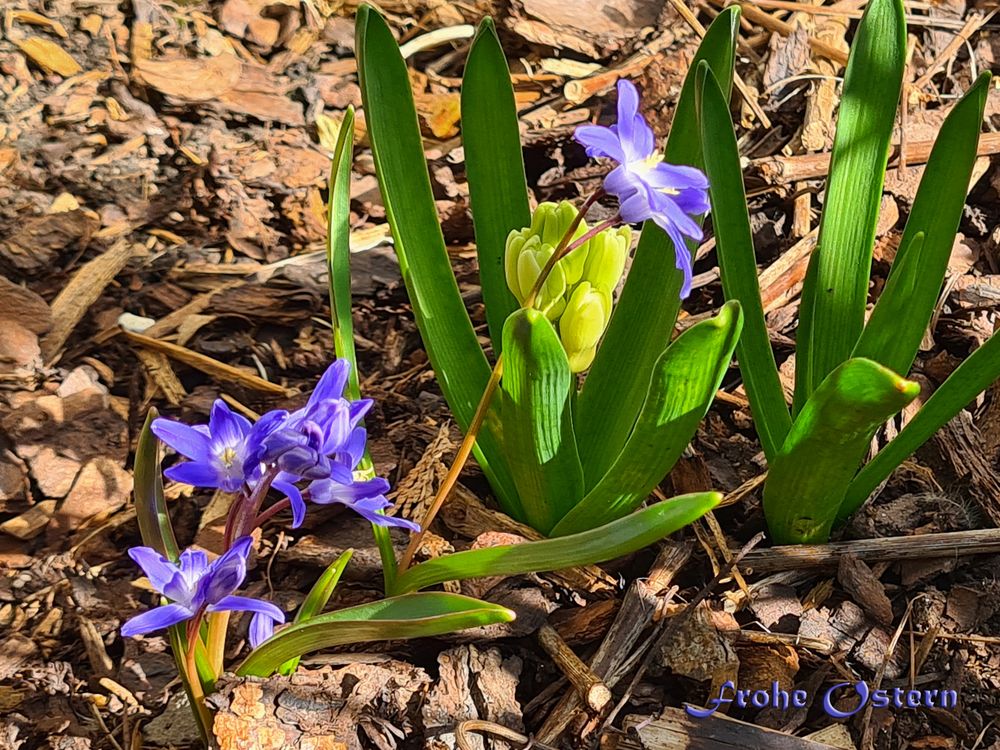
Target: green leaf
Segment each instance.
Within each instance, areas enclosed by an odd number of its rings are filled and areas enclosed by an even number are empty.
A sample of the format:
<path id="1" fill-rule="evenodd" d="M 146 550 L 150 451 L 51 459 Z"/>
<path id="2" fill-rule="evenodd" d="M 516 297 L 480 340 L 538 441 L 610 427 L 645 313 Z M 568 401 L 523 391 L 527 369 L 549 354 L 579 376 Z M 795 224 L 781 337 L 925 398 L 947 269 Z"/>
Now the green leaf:
<path id="1" fill-rule="evenodd" d="M 874 429 L 914 399 L 919 394 L 919 385 L 903 378 L 877 363 L 866 359 L 849 359 L 833 371 L 808 400 L 796 419 L 781 451 L 770 464 L 763 497 L 764 513 L 775 544 L 820 543 L 828 540 L 830 531 L 851 480 L 865 455 Z"/>
<path id="2" fill-rule="evenodd" d="M 514 620 L 514 613 L 503 607 L 463 596 L 438 592 L 427 592 L 389 598 L 321 615 L 283 629 L 252 651 L 236 670 L 237 675 L 269 676 L 286 660 L 327 648 L 369 641 L 408 639 L 441 635 L 458 630 Z"/>
<path id="3" fill-rule="evenodd" d="M 294 619 L 294 623 L 304 623 L 317 616 L 322 612 L 334 592 L 347 565 L 353 555 L 353 549 L 348 549 L 326 568 L 300 606 Z M 284 675 L 293 674 L 301 659 L 297 656 L 283 663 L 278 671 Z"/>
<path id="4" fill-rule="evenodd" d="M 327 218 L 327 257 L 331 314 L 335 352 L 338 359 L 345 358 L 351 363 L 351 372 L 345 393 L 352 401 L 361 398 L 357 362 L 353 333 L 350 256 L 350 182 L 355 114 L 353 107 L 348 107 L 340 127 L 332 161 L 329 179 L 329 198 Z"/>
<path id="5" fill-rule="evenodd" d="M 134 498 L 136 514 L 140 535 L 144 543 L 172 561 L 177 561 L 180 553 L 174 533 L 164 497 L 158 446 L 158 441 L 151 431 L 150 426 L 158 414 L 156 408 L 150 408 L 137 442 L 134 469 Z"/>
<path id="6" fill-rule="evenodd" d="M 361 5 L 356 18 L 356 53 L 367 127 L 380 188 L 402 274 L 422 340 L 442 390 L 461 429 L 467 430 L 490 375 L 490 367 L 474 333 L 449 261 L 435 207 L 407 69 L 389 27 L 371 6 Z M 475 456 L 507 513 L 524 518 L 512 479 L 489 420 L 478 437 Z"/>
<path id="7" fill-rule="evenodd" d="M 571 399 L 575 389 L 575 381 L 559 336 L 544 314 L 536 310 L 520 309 L 508 318 L 503 330 L 504 371 L 501 383 L 501 414 L 505 447 L 527 523 L 545 535 L 583 497 L 583 474 L 573 433 Z"/>
<path id="8" fill-rule="evenodd" d="M 725 304 L 716 317 L 697 324 L 679 336 L 666 350 L 656 364 L 645 402 L 631 436 L 610 470 L 588 495 L 556 525 L 549 536 L 563 536 L 591 529 L 623 517 L 635 510 L 670 470 L 692 438 L 700 422 L 706 413 L 727 370 L 742 327 L 742 315 L 739 303 L 732 301 Z"/>
<path id="9" fill-rule="evenodd" d="M 482 22 L 468 55 L 461 89 L 461 126 L 479 266 L 481 288 L 495 356 L 501 354 L 503 323 L 519 306 L 507 286 L 504 273 L 504 253 L 506 238 L 510 231 L 530 226 L 531 219 L 515 100 L 507 62 L 491 19 L 486 18 Z"/>
<path id="10" fill-rule="evenodd" d="M 158 415 L 157 410 L 151 407 L 137 441 L 134 469 L 134 498 L 137 522 L 143 543 L 175 563 L 179 558 L 180 553 L 164 497 L 159 455 L 158 441 L 149 428 Z M 186 658 L 187 642 L 184 623 L 167 628 L 172 652 L 178 670 L 178 674 L 192 707 L 195 705 L 193 692 L 186 673 Z M 197 671 L 204 688 L 212 689 L 215 678 L 203 644 L 199 644 L 195 657 Z M 195 710 L 194 715 L 201 735 L 204 741 L 210 736 L 210 728 L 203 725 L 201 713 Z"/>
<path id="11" fill-rule="evenodd" d="M 722 283 L 726 299 L 739 301 L 743 309 L 745 324 L 736 351 L 754 420 L 766 457 L 770 460 L 778 453 L 791 427 L 791 419 L 782 388 L 765 320 L 738 148 L 726 97 L 706 64 L 702 62 L 699 79 L 699 117 L 706 174 L 709 178 L 712 219 Z"/>
<path id="12" fill-rule="evenodd" d="M 938 300 L 965 202 L 976 154 L 991 77 L 990 72 L 984 72 L 959 103 L 954 106 L 942 126 L 928 161 L 888 280 L 852 356 L 871 358 L 897 372 L 906 373 L 911 367 Z"/>
<path id="13" fill-rule="evenodd" d="M 794 410 L 796 414 L 827 375 L 850 356 L 863 330 L 876 223 L 880 206 L 890 139 L 893 129 L 905 62 L 906 32 L 902 0 L 869 0 L 852 46 L 846 72 L 817 244 L 812 255 L 803 285 L 796 352 L 796 383 Z"/>
<path id="14" fill-rule="evenodd" d="M 625 555 L 649 545 L 692 522 L 717 505 L 723 497 L 718 493 L 710 492 L 685 495 L 661 502 L 596 529 L 559 538 L 464 551 L 432 559 L 410 568 L 397 579 L 398 592 L 415 591 L 447 581 L 497 575 L 509 575 L 556 570 L 597 563 Z"/>
<path id="15" fill-rule="evenodd" d="M 593 487 L 605 474 L 624 446 L 642 406 L 655 364 L 671 339 L 680 304 L 681 273 L 676 270 L 674 249 L 669 237 L 650 220 L 644 224 L 631 267 L 605 336 L 584 385 L 577 404 L 576 433 L 588 488 Z M 730 91 L 732 80 L 736 36 L 739 29 L 739 7 L 734 5 L 722 11 L 709 28 L 694 57 L 679 98 L 665 150 L 665 160 L 670 163 L 703 167 L 699 135 L 695 115 L 695 74 L 701 60 L 707 62 L 726 93 Z M 692 242 L 687 249 L 693 253 L 696 245 Z"/>
<path id="16" fill-rule="evenodd" d="M 352 106 L 348 108 L 341 124 L 333 156 L 329 181 L 329 199 L 327 219 L 327 259 L 331 316 L 335 353 L 338 358 L 345 358 L 352 364 L 345 393 L 350 400 L 360 400 L 360 378 L 353 335 L 350 256 L 350 182 L 355 114 Z M 380 553 L 386 590 L 391 587 L 397 566 L 393 545 L 387 528 L 372 523 L 373 534 Z M 357 469 L 374 474 L 374 468 L 367 448 Z"/>
<path id="17" fill-rule="evenodd" d="M 186 695 L 200 735 L 205 746 L 210 748 L 210 739 L 213 735 L 210 726 L 206 725 L 202 712 L 195 707 L 195 695 L 187 675 L 186 658 L 187 641 L 185 633 L 186 627 L 185 622 L 168 628 L 168 637 L 180 680 Z M 205 694 L 206 688 L 210 691 L 214 689 L 214 675 L 203 646 L 196 655 L 196 666 L 202 686 L 201 695 Z"/>
<path id="18" fill-rule="evenodd" d="M 1000 335 L 995 334 L 967 358 L 959 366 L 931 396 L 904 429 L 860 471 L 849 487 L 838 514 L 838 520 L 845 520 L 860 507 L 879 484 L 888 479 L 893 470 L 922 445 L 941 427 L 949 421 L 965 406 L 1000 377 Z"/>

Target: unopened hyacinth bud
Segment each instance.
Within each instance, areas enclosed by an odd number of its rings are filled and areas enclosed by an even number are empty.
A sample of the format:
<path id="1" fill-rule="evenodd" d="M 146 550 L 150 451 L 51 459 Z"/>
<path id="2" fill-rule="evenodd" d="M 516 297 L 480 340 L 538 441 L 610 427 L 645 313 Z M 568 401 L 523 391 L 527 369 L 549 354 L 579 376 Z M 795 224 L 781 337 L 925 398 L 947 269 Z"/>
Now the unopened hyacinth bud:
<path id="1" fill-rule="evenodd" d="M 560 338 L 567 355 L 571 372 L 582 372 L 590 366 L 595 356 L 598 344 L 610 319 L 611 309 L 611 294 L 586 282 L 582 281 L 575 288 L 559 321 L 559 330 Z"/>
<path id="2" fill-rule="evenodd" d="M 534 303 L 558 329 L 573 372 L 581 372 L 590 366 L 610 317 L 613 292 L 622 277 L 631 241 L 631 228 L 625 226 L 598 233 L 578 248 L 574 249 L 554 266 Z M 541 272 L 576 217 L 577 208 L 567 200 L 559 203 L 543 203 L 535 210 L 530 227 L 510 232 L 507 240 L 505 258 L 505 271 L 508 287 L 523 306 Z M 582 237 L 589 229 L 582 220 L 573 235 L 574 239 Z"/>
<path id="3" fill-rule="evenodd" d="M 507 239 L 505 253 L 505 273 L 508 286 L 519 302 L 524 304 L 539 275 L 576 217 L 577 208 L 566 200 L 558 204 L 550 202 L 541 203 L 533 213 L 531 226 L 520 230 L 512 230 Z M 579 282 L 582 277 L 590 242 L 574 250 L 556 264 L 533 307 L 544 312 L 550 320 L 555 321 L 561 313 L 572 286 Z M 582 220 L 571 238 L 575 239 L 585 234 L 589 227 Z"/>
<path id="4" fill-rule="evenodd" d="M 543 244 L 539 236 L 528 234 L 529 230 L 518 232 L 512 232 L 507 242 L 505 270 L 508 286 L 521 304 L 525 302 L 538 277 L 556 249 L 551 245 Z M 562 262 L 553 268 L 535 301 L 534 307 L 544 313 L 551 320 L 556 320 L 565 306 L 566 281 Z"/>
<path id="5" fill-rule="evenodd" d="M 583 278 L 593 286 L 611 295 L 622 277 L 631 242 L 632 230 L 628 225 L 604 231 L 592 238 L 584 269 Z"/>

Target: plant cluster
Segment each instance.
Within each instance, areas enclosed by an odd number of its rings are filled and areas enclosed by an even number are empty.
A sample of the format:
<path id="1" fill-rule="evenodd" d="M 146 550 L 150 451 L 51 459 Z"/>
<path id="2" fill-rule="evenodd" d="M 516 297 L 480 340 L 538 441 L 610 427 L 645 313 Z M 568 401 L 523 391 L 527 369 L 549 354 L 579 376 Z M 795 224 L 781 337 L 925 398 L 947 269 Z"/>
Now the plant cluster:
<path id="1" fill-rule="evenodd" d="M 794 401 L 786 405 L 764 320 L 737 145 L 728 106 L 739 16 L 736 6 L 722 11 L 704 37 L 680 94 L 672 130 L 662 152 L 641 112 L 634 85 L 619 81 L 615 124 L 581 126 L 575 136 L 590 157 L 608 160 L 610 169 L 600 188 L 581 203 L 543 203 L 531 212 L 509 70 L 493 26 L 485 20 L 470 49 L 462 86 L 462 130 L 490 348 L 481 347 L 457 287 L 437 217 L 406 65 L 386 22 L 367 5 L 358 10 L 356 47 L 366 123 L 382 197 L 415 318 L 436 376 L 465 439 L 431 509 L 420 521 L 395 517 L 366 449 L 364 418 L 373 403 L 360 395 L 351 321 L 349 231 L 353 112 L 347 111 L 335 149 L 330 183 L 328 256 L 335 359 L 301 409 L 269 411 L 253 423 L 217 400 L 206 425 L 190 426 L 150 414 L 138 444 L 135 469 L 137 514 L 144 545 L 129 550 L 158 596 L 158 605 L 123 624 L 127 637 L 167 628 L 180 672 L 207 738 L 211 727 L 203 699 L 221 673 L 231 612 L 250 612 L 249 653 L 234 667 L 237 675 L 289 674 L 306 652 L 354 642 L 427 636 L 511 619 L 514 613 L 490 603 L 426 588 L 462 578 L 544 571 L 609 560 L 648 545 L 698 518 L 721 501 L 718 493 L 696 493 L 642 506 L 693 437 L 736 353 L 769 468 L 763 507 L 773 539 L 780 543 L 824 541 L 916 447 L 1000 374 L 1000 338 L 995 337 L 966 360 L 892 442 L 858 471 L 879 426 L 919 394 L 917 384 L 905 380 L 939 294 L 974 159 L 989 79 L 985 73 L 950 114 L 932 153 L 886 287 L 865 322 L 875 224 L 904 63 L 905 30 L 901 0 L 870 0 L 851 51 L 820 229 L 802 295 Z M 259 528 L 285 510 L 296 528 L 312 504 L 337 505 L 370 521 L 383 562 L 385 599 L 325 613 L 351 552 L 330 564 L 291 620 L 273 603 L 240 595 Z M 547 537 L 540 541 L 460 552 L 414 563 L 420 540 L 471 455 L 478 461 L 502 510 Z M 177 546 L 164 501 L 157 438 L 185 459 L 163 472 L 171 480 L 232 494 L 224 540 L 218 556 Z M 673 336 L 681 301 L 690 292 L 693 258 L 710 207 L 726 302 L 717 314 Z M 599 201 L 615 199 L 615 216 L 590 226 L 586 214 Z M 398 556 L 389 529 L 411 532 L 409 547 Z M 624 272 L 638 223 L 643 224 L 628 275 Z"/>

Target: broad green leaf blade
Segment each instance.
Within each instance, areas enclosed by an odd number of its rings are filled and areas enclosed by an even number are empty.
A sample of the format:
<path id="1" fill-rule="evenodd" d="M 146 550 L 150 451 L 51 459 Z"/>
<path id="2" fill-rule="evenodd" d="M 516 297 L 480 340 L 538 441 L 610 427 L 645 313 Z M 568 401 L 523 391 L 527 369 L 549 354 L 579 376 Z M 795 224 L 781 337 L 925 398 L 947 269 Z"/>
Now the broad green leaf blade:
<path id="1" fill-rule="evenodd" d="M 134 470 L 134 498 L 137 521 L 143 543 L 173 561 L 177 561 L 180 554 L 165 501 L 159 457 L 158 441 L 149 428 L 158 414 L 155 408 L 150 408 L 137 442 Z"/>
<path id="2" fill-rule="evenodd" d="M 507 62 L 491 19 L 486 18 L 482 22 L 468 55 L 461 89 L 461 124 L 483 299 L 495 356 L 500 355 L 504 322 L 519 306 L 507 286 L 504 273 L 505 242 L 509 231 L 529 226 L 531 219 L 515 101 Z"/>
<path id="3" fill-rule="evenodd" d="M 625 555 L 649 545 L 692 522 L 717 505 L 723 497 L 718 493 L 710 492 L 685 495 L 661 502 L 606 525 L 582 533 L 551 539 L 465 551 L 439 557 L 419 564 L 409 569 L 397 579 L 398 592 L 415 591 L 447 581 L 495 575 L 509 575 L 556 570 L 597 563 Z"/>
<path id="4" fill-rule="evenodd" d="M 766 457 L 770 460 L 778 453 L 791 427 L 791 419 L 782 388 L 765 320 L 737 143 L 726 98 L 708 67 L 702 62 L 700 75 L 699 119 L 706 174 L 709 180 L 713 227 L 725 299 L 740 301 L 745 318 L 744 328 L 737 345 L 737 354 L 755 425 Z"/>
<path id="5" fill-rule="evenodd" d="M 826 542 L 850 482 L 866 453 L 874 429 L 914 399 L 919 393 L 919 384 L 906 380 L 879 364 L 868 359 L 850 359 L 834 370 L 816 390 L 797 417 L 781 451 L 770 464 L 763 497 L 764 512 L 773 541 L 777 544 L 810 543 Z"/>
<path id="6" fill-rule="evenodd" d="M 467 314 L 449 261 L 435 207 L 407 70 L 394 38 L 384 20 L 370 6 L 361 5 L 356 18 L 356 53 L 366 120 L 378 179 L 400 266 L 418 328 L 442 391 L 461 429 L 467 430 L 490 375 L 490 369 Z M 489 421 L 477 440 L 476 457 L 506 512 L 523 519 L 516 491 Z"/>
<path id="7" fill-rule="evenodd" d="M 584 385 L 577 405 L 576 434 L 588 489 L 593 487 L 605 474 L 620 452 L 631 432 L 643 403 L 655 363 L 670 341 L 680 305 L 681 273 L 676 270 L 674 248 L 668 236 L 649 220 L 644 224 L 633 262 L 607 331 Z M 679 98 L 665 150 L 665 161 L 703 168 L 699 134 L 695 117 L 695 74 L 700 62 L 706 60 L 727 95 L 731 88 L 736 38 L 739 27 L 739 7 L 734 5 L 722 11 L 709 28 L 693 59 Z M 687 249 L 693 253 L 696 249 L 693 243 Z"/>
<path id="8" fill-rule="evenodd" d="M 961 217 L 975 160 L 987 97 L 992 75 L 985 71 L 959 103 L 955 105 L 942 126 L 928 161 L 889 277 L 852 356 L 871 358 L 897 372 L 906 373 L 911 367 L 937 302 Z"/>
<path id="9" fill-rule="evenodd" d="M 503 607 L 463 596 L 438 592 L 428 592 L 388 598 L 376 602 L 343 609 L 313 618 L 307 622 L 295 624 L 281 630 L 249 654 L 236 670 L 237 675 L 269 676 L 286 660 L 324 649 L 358 642 L 407 639 L 435 636 L 463 629 L 514 620 L 514 613 Z"/>
<path id="10" fill-rule="evenodd" d="M 870 494 L 907 458 L 980 393 L 985 390 L 1000 377 L 1000 335 L 995 334 L 964 361 L 931 396 L 904 429 L 861 470 L 849 487 L 838 515 L 838 520 L 844 520 L 861 507 Z"/>
<path id="11" fill-rule="evenodd" d="M 330 306 L 335 353 L 338 358 L 345 358 L 352 364 L 345 393 L 352 400 L 360 399 L 360 378 L 353 337 L 350 256 L 350 181 L 355 113 L 352 107 L 348 107 L 340 127 L 332 161 L 329 182 L 329 199 L 327 219 L 327 260 Z M 386 591 L 390 588 L 396 572 L 395 552 L 387 528 L 373 524 L 372 529 L 380 554 Z M 374 475 L 374 468 L 367 449 L 358 469 Z"/>
<path id="12" fill-rule="evenodd" d="M 583 497 L 583 474 L 573 433 L 571 399 L 575 389 L 575 382 L 562 344 L 550 321 L 539 310 L 521 310 L 514 312 L 508 319 L 503 329 L 504 369 L 501 389 L 504 444 L 527 523 L 545 535 Z"/>
<path id="13" fill-rule="evenodd" d="M 319 615 L 326 606 L 335 590 L 346 567 L 353 555 L 353 549 L 347 549 L 337 559 L 328 566 L 317 580 L 300 606 L 294 619 L 294 623 L 303 623 Z M 293 674 L 299 663 L 300 659 L 297 655 L 280 666 L 279 672 L 284 675 Z"/>
<path id="14" fill-rule="evenodd" d="M 592 491 L 554 527 L 550 535 L 560 537 L 594 528 L 626 516 L 637 508 L 670 470 L 691 439 L 708 409 L 727 370 L 742 327 L 742 314 L 738 302 L 727 302 L 718 316 L 695 325 L 676 339 L 656 363 L 644 405 L 633 432 L 613 466 Z"/>
<path id="15" fill-rule="evenodd" d="M 863 329 L 876 224 L 881 201 L 883 183 L 905 64 L 906 32 L 902 0 L 869 0 L 852 46 L 846 72 L 817 244 L 811 258 L 803 286 L 796 351 L 796 387 L 793 408 L 796 414 L 832 370 L 850 357 Z"/>

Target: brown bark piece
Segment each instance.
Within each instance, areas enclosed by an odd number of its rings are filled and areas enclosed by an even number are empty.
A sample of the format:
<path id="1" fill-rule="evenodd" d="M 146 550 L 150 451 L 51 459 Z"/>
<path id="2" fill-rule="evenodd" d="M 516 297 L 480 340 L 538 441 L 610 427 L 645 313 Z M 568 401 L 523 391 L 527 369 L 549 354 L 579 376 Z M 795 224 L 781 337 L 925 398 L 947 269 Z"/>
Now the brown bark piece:
<path id="1" fill-rule="evenodd" d="M 680 708 L 667 708 L 654 720 L 640 716 L 628 716 L 625 720 L 626 735 L 615 740 L 608 745 L 615 750 L 673 750 L 683 748 L 702 750 L 719 750 L 753 748 L 768 748 L 772 750 L 827 750 L 829 745 L 764 728 L 730 718 L 718 713 L 706 718 L 693 718 Z"/>
<path id="2" fill-rule="evenodd" d="M 34 275 L 51 270 L 56 265 L 58 257 L 67 250 L 84 246 L 99 226 L 99 221 L 86 211 L 78 210 L 49 214 L 27 220 L 15 227 L 5 240 L 0 242 L 0 266 L 15 269 L 14 274 Z"/>
<path id="3" fill-rule="evenodd" d="M 520 0 L 510 23 L 513 31 L 529 41 L 559 48 L 568 48 L 595 58 L 603 58 L 635 39 L 643 28 L 655 25 L 664 5 L 664 0 L 613 0 L 596 6 L 588 0 Z"/>
<path id="4" fill-rule="evenodd" d="M 787 633 L 796 631 L 798 627 L 798 622 L 803 612 L 803 607 L 793 587 L 774 582 L 763 586 L 756 591 L 750 606 L 755 615 L 769 631 Z"/>
<path id="5" fill-rule="evenodd" d="M 267 679 L 223 677 L 216 692 L 207 699 L 216 710 L 213 732 L 222 750 L 237 750 L 253 739 L 260 750 L 282 750 L 289 747 L 310 747 L 316 750 L 362 750 L 362 735 L 383 750 L 388 750 L 409 731 L 407 717 L 412 702 L 422 695 L 431 680 L 423 670 L 403 662 L 391 660 L 375 664 L 356 663 L 337 669 L 308 670 L 300 668 L 291 678 L 276 676 Z"/>
<path id="6" fill-rule="evenodd" d="M 737 683 L 741 689 L 770 689 L 775 682 L 783 689 L 791 690 L 799 670 L 799 659 L 797 651 L 791 645 L 777 644 L 775 645 L 744 647 L 738 649 L 739 661 L 739 678 Z"/>
<path id="7" fill-rule="evenodd" d="M 838 651 L 849 651 L 864 635 L 870 624 L 862 610 L 850 601 L 845 601 L 834 611 L 824 608 L 807 610 L 803 616 L 799 630 L 800 636 L 825 640 L 832 642 Z"/>
<path id="8" fill-rule="evenodd" d="M 838 579 L 847 592 L 851 594 L 867 613 L 879 624 L 887 626 L 891 625 L 893 618 L 892 605 L 881 583 L 874 574 L 871 568 L 855 555 L 847 554 L 841 558 L 838 568 Z"/>
<path id="9" fill-rule="evenodd" d="M 428 750 L 453 750 L 457 747 L 453 729 L 460 722 L 472 719 L 491 721 L 516 731 L 523 731 L 521 709 L 515 695 L 522 664 L 520 658 L 515 656 L 504 658 L 499 649 L 493 648 L 481 650 L 470 643 L 441 653 L 438 658 L 440 678 L 431 689 L 421 710 L 426 736 L 424 747 Z M 470 740 L 476 750 L 500 750 L 505 744 L 473 734 Z"/>
<path id="10" fill-rule="evenodd" d="M 736 681 L 740 661 L 728 638 L 724 637 L 712 623 L 707 605 L 701 604 L 685 620 L 669 643 L 664 644 L 658 659 L 660 664 L 676 673 L 700 681 L 712 681 L 712 694 L 718 694 L 717 689 L 726 680 Z"/>

